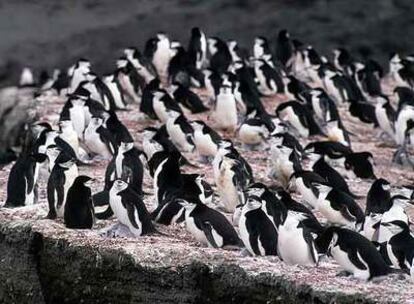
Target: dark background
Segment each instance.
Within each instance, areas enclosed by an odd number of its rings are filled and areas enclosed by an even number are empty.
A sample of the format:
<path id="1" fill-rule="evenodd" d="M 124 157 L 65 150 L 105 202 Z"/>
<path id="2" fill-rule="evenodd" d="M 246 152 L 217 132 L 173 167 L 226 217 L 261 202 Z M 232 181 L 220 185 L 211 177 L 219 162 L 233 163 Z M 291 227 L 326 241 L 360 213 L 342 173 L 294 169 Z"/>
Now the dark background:
<path id="1" fill-rule="evenodd" d="M 0 0 L 0 86 L 16 82 L 21 66 L 30 66 L 38 73 L 41 68 L 66 67 L 81 56 L 89 58 L 98 72 L 109 72 L 123 47 L 134 45 L 142 48 L 146 40 L 157 31 L 163 30 L 169 33 L 171 37 L 186 43 L 192 26 L 199 26 L 209 35 L 238 39 L 241 45 L 250 48 L 254 36 L 263 35 L 273 39 L 281 28 L 287 28 L 295 37 L 312 44 L 325 55 L 333 48 L 339 46 L 347 46 L 356 54 L 371 54 L 384 64 L 391 51 L 398 51 L 408 53 L 414 49 L 414 0 L 212 0 L 68 0 L 16 0 L 10 1 Z"/>

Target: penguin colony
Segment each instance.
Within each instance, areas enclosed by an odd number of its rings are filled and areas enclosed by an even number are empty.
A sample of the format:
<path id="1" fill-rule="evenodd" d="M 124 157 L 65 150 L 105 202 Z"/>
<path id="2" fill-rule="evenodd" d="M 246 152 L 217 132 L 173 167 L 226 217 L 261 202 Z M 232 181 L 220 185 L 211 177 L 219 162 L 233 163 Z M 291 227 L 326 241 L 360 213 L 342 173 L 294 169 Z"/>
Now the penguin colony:
<path id="1" fill-rule="evenodd" d="M 199 28 L 193 28 L 187 48 L 163 32 L 148 40 L 142 53 L 135 47 L 126 48 L 117 60 L 112 75 L 98 76 L 89 61 L 82 58 L 66 71 L 56 71 L 51 78 L 44 76 L 35 84 L 30 70 L 23 70 L 20 86 L 35 85 L 38 99 L 64 100 L 57 122 L 39 121 L 27 127 L 24 149 L 10 171 L 4 208 L 13 208 L 37 204 L 40 182 L 46 182 L 47 218 L 53 220 L 63 219 L 65 226 L 72 229 L 93 229 L 97 220 L 104 221 L 114 216 L 118 223 L 99 232 L 102 237 L 138 237 L 159 232 L 160 225 L 178 225 L 186 229 L 200 245 L 225 250 L 238 250 L 243 255 L 262 256 L 273 255 L 288 264 L 316 267 L 321 259 L 332 258 L 343 270 L 340 275 L 349 275 L 364 281 L 389 275 L 414 275 L 414 240 L 406 210 L 414 202 L 414 186 L 397 186 L 375 174 L 374 155 L 369 151 L 354 151 L 350 133 L 341 119 L 344 113 L 381 131 L 377 140 L 397 148 L 390 162 L 413 169 L 414 161 L 410 153 L 414 142 L 414 57 L 391 55 L 388 75 L 374 59 L 359 61 L 344 49 L 334 50 L 332 58 L 322 56 L 311 46 L 291 38 L 286 30 L 281 30 L 275 41 L 256 37 L 251 51 L 243 49 L 234 40 L 225 41 L 217 37 L 208 38 Z M 140 143 L 121 120 L 119 113 L 139 108 Z M 259 150 L 268 163 L 266 178 L 261 178 L 242 154 Z M 91 192 L 92 177 L 78 173 L 81 166 L 83 173 L 98 165 L 106 166 L 103 189 Z M 357 196 L 349 185 L 350 180 L 367 180 L 373 185 L 363 197 Z M 280 101 L 273 109 L 267 103 L 268 98 L 276 98 Z M 143 182 L 150 180 L 150 192 L 143 191 Z M 366 200 L 365 211 L 356 201 L 362 198 Z M 143 200 L 149 196 L 153 204 L 149 207 Z M 392 91 L 384 90 L 384 81 L 392 87 Z M 212 175 L 212 184 L 208 183 L 205 175 Z"/>

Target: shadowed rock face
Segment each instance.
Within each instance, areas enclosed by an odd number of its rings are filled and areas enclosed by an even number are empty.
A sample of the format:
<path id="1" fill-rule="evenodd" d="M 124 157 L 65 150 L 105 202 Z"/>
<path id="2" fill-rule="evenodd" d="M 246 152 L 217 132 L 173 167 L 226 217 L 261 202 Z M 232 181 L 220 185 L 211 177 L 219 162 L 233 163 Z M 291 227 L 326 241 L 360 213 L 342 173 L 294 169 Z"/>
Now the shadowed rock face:
<path id="1" fill-rule="evenodd" d="M 17 75 L 21 66 L 28 65 L 37 70 L 43 68 L 65 67 L 81 56 L 91 59 L 99 72 L 109 72 L 117 55 L 123 47 L 134 45 L 142 47 L 146 40 L 158 30 L 165 30 L 174 38 L 186 42 L 191 26 L 199 26 L 205 30 L 208 35 L 217 35 L 224 38 L 235 38 L 244 46 L 250 48 L 254 36 L 261 34 L 273 39 L 281 28 L 288 28 L 294 36 L 313 45 L 324 53 L 336 46 L 349 46 L 353 52 L 371 53 L 384 62 L 391 51 L 409 51 L 414 49 L 412 35 L 414 31 L 413 15 L 414 5 L 411 0 L 380 0 L 374 1 L 362 0 L 263 0 L 172 0 L 168 1 L 156 0 L 133 1 L 89 0 L 57 1 L 45 0 L 31 1 L 17 0 L 0 3 L 0 38 L 0 83 L 4 84 L 17 80 Z"/>

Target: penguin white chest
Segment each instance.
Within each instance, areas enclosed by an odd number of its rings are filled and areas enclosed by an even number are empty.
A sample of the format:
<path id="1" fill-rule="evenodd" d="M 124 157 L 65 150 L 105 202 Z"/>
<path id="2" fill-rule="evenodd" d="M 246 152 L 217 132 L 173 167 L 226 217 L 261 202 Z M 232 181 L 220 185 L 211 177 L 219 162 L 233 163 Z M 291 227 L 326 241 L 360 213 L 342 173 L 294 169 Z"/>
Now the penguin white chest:
<path id="1" fill-rule="evenodd" d="M 153 107 L 154 111 L 161 122 L 166 123 L 168 119 L 167 109 L 164 103 L 156 98 L 154 98 L 153 101 Z"/>
<path id="2" fill-rule="evenodd" d="M 77 134 L 79 139 L 83 139 L 83 133 L 86 126 L 85 119 L 85 115 L 83 106 L 75 105 L 73 107 L 69 109 L 70 114 L 70 118 L 73 124 L 73 126 Z"/>
<path id="3" fill-rule="evenodd" d="M 355 266 L 350 260 L 347 252 L 341 250 L 339 246 L 335 246 L 331 247 L 331 254 L 333 257 L 342 268 L 347 271 L 353 274 L 354 277 L 363 280 L 367 280 L 370 276 L 369 269 L 370 268 L 366 267 L 368 269 L 364 270 L 360 269 Z M 357 257 L 361 262 L 367 266 L 366 264 L 361 258 L 360 254 L 357 251 Z"/>
<path id="4" fill-rule="evenodd" d="M 200 130 L 195 130 L 194 135 L 194 142 L 196 146 L 197 150 L 200 155 L 207 156 L 214 156 L 217 152 L 217 146 L 212 140 L 210 135 L 202 133 L 202 131 Z"/>
<path id="5" fill-rule="evenodd" d="M 289 107 L 285 109 L 282 114 L 283 118 L 281 119 L 286 120 L 296 129 L 300 136 L 305 137 L 305 138 L 309 136 L 309 130 L 304 126 L 302 124 L 299 118 L 296 113 L 295 113 L 291 107 Z"/>
<path id="6" fill-rule="evenodd" d="M 304 200 L 315 208 L 319 207 L 318 206 L 318 199 L 312 191 L 312 189 L 307 187 L 304 183 L 302 178 L 297 178 L 296 181 L 296 186 L 298 190 L 299 193 L 301 193 Z"/>
<path id="7" fill-rule="evenodd" d="M 215 120 L 218 127 L 224 129 L 235 129 L 237 125 L 237 110 L 235 98 L 232 94 L 219 94 L 217 97 L 217 101 L 215 113 Z"/>
<path id="8" fill-rule="evenodd" d="M 297 228 L 297 223 L 291 223 L 287 222 L 279 227 L 278 242 L 278 251 L 283 261 L 289 264 L 296 265 L 294 264 L 303 265 L 314 265 L 315 263 L 311 254 L 311 250 L 313 250 L 306 242 L 303 237 L 303 231 L 301 228 Z"/>
<path id="9" fill-rule="evenodd" d="M 375 114 L 379 125 L 381 129 L 385 132 L 392 138 L 394 138 L 394 132 L 391 123 L 388 118 L 386 111 L 382 106 L 383 105 L 378 104 L 375 108 Z"/>
<path id="10" fill-rule="evenodd" d="M 110 193 L 110 200 L 109 200 L 111 208 L 113 211 L 115 216 L 116 216 L 120 223 L 125 225 L 129 227 L 131 226 L 126 208 L 123 205 L 121 196 L 111 190 Z"/>
<path id="11" fill-rule="evenodd" d="M 84 136 L 85 142 L 85 143 L 88 148 L 91 152 L 102 156 L 106 159 L 108 159 L 112 156 L 106 145 L 102 140 L 100 137 L 99 133 L 97 133 L 97 129 L 90 125 L 86 128 Z"/>
<path id="12" fill-rule="evenodd" d="M 191 233 L 198 242 L 205 246 L 209 246 L 210 245 L 206 237 L 204 232 L 199 228 L 196 225 L 193 217 L 190 215 L 191 211 L 186 210 L 185 213 L 186 225 L 187 231 Z"/>
<path id="13" fill-rule="evenodd" d="M 244 144 L 253 145 L 257 145 L 261 143 L 262 143 L 264 137 L 268 135 L 264 127 L 260 126 L 254 126 L 246 124 L 244 124 L 240 127 L 239 131 L 239 135 L 238 133 L 240 139 Z"/>
<path id="14" fill-rule="evenodd" d="M 115 159 L 115 167 L 116 177 L 120 179 L 121 178 L 122 178 L 123 164 L 124 154 L 120 151 L 119 150 Z"/>
<path id="15" fill-rule="evenodd" d="M 187 135 L 184 133 L 179 124 L 176 123 L 174 119 L 168 119 L 166 125 L 167 131 L 173 144 L 181 151 L 184 152 L 188 152 L 192 151 L 192 146 L 187 140 Z"/>

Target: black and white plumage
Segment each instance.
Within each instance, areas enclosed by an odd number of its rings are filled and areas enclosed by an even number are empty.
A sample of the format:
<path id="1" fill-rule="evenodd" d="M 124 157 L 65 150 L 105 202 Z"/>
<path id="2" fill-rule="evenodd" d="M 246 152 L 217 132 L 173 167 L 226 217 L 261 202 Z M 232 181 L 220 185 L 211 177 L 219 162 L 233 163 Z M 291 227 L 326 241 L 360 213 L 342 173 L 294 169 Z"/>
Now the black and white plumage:
<path id="1" fill-rule="evenodd" d="M 207 40 L 205 35 L 203 31 L 197 27 L 193 27 L 191 31 L 191 36 L 189 42 L 188 49 L 188 53 L 190 60 L 191 64 L 197 69 L 201 69 L 206 67 L 207 61 Z"/>
<path id="2" fill-rule="evenodd" d="M 21 155 L 11 169 L 7 183 L 7 198 L 5 203 L 5 207 L 18 207 L 28 205 L 36 204 L 38 195 L 37 190 L 38 185 L 37 185 L 40 167 L 42 163 L 46 160 L 46 155 L 37 153 L 35 154 L 25 155 Z"/>
<path id="3" fill-rule="evenodd" d="M 317 252 L 313 236 L 310 229 L 305 225 L 304 221 L 309 215 L 292 211 L 288 211 L 285 221 L 279 226 L 278 233 L 278 254 L 281 259 L 288 264 L 303 265 L 316 265 L 318 262 L 318 252 Z"/>
<path id="4" fill-rule="evenodd" d="M 193 130 L 192 140 L 194 144 L 199 155 L 205 160 L 211 159 L 215 156 L 217 152 L 219 147 L 219 143 L 220 143 L 222 139 L 220 135 L 201 120 L 191 121 L 191 125 Z"/>
<path id="5" fill-rule="evenodd" d="M 290 35 L 287 30 L 281 30 L 278 35 L 276 43 L 276 59 L 280 62 L 286 67 L 288 68 L 291 66 L 294 55 L 294 47 L 292 42 L 290 38 Z"/>
<path id="6" fill-rule="evenodd" d="M 182 111 L 177 102 L 177 101 L 172 98 L 166 91 L 162 90 L 158 90 L 153 92 L 152 107 L 154 112 L 156 116 L 161 122 L 166 123 L 168 119 L 168 112 L 171 111 L 182 113 Z"/>
<path id="7" fill-rule="evenodd" d="M 326 180 L 318 174 L 312 171 L 302 170 L 297 170 L 290 176 L 289 188 L 296 188 L 297 192 L 301 194 L 304 201 L 314 208 L 317 208 L 319 203 L 318 199 L 319 195 L 319 191 L 318 191 L 316 186 L 319 184 L 328 184 Z"/>
<path id="8" fill-rule="evenodd" d="M 382 131 L 388 135 L 390 139 L 394 140 L 395 134 L 394 124 L 396 117 L 396 113 L 390 102 L 386 96 L 378 96 L 374 98 L 376 102 L 375 109 L 375 113 L 378 124 Z"/>
<path id="9" fill-rule="evenodd" d="M 67 196 L 64 212 L 64 222 L 66 227 L 73 229 L 92 229 L 94 222 L 94 208 L 92 200 L 90 185 L 93 181 L 90 177 L 82 175 L 77 177 L 68 191 Z"/>
<path id="10" fill-rule="evenodd" d="M 300 156 L 294 147 L 290 147 L 282 145 L 273 145 L 271 140 L 270 142 L 271 146 L 270 151 L 270 169 L 269 176 L 279 181 L 283 187 L 287 187 L 292 174 L 302 169 L 300 161 Z"/>
<path id="11" fill-rule="evenodd" d="M 191 137 L 193 133 L 193 129 L 190 123 L 185 116 L 178 112 L 174 111 L 167 112 L 168 118 L 166 122 L 166 129 L 170 139 L 173 144 L 175 145 L 177 149 L 183 152 L 189 152 L 193 151 L 194 147 Z"/>
<path id="12" fill-rule="evenodd" d="M 414 238 L 411 232 L 408 224 L 404 221 L 394 220 L 394 221 L 382 223 L 385 227 L 390 230 L 393 236 L 386 242 L 387 255 L 392 264 L 395 268 L 400 269 L 409 270 L 411 277 L 414 277 L 414 270 L 413 266 L 414 256 Z"/>
<path id="13" fill-rule="evenodd" d="M 208 111 L 208 109 L 203 103 L 199 96 L 188 88 L 184 87 L 183 85 L 174 83 L 172 86 L 170 86 L 173 92 L 172 94 L 174 98 L 183 108 L 187 109 L 192 113 L 196 114 L 198 113 L 202 113 Z"/>
<path id="14" fill-rule="evenodd" d="M 49 209 L 48 213 L 47 218 L 52 219 L 63 216 L 67 195 L 69 189 L 78 175 L 78 169 L 74 159 L 66 156 L 60 159 L 53 168 L 48 180 L 47 187 L 47 194 Z"/>
<path id="15" fill-rule="evenodd" d="M 285 89 L 283 81 L 282 76 L 279 71 L 268 62 L 264 59 L 255 59 L 254 64 L 254 68 L 258 83 L 258 88 L 259 92 L 265 96 L 270 96 L 279 93 L 283 93 Z"/>
<path id="16" fill-rule="evenodd" d="M 227 44 L 222 40 L 216 37 L 212 37 L 207 39 L 208 47 L 211 57 L 210 58 L 210 68 L 215 71 L 220 75 L 227 71 L 232 61 L 232 57 L 228 48 Z"/>
<path id="17" fill-rule="evenodd" d="M 84 133 L 84 142 L 86 146 L 90 152 L 99 156 L 105 159 L 111 159 L 118 149 L 116 140 L 110 131 L 103 125 L 104 121 L 102 117 L 92 117 L 92 118 Z"/>
<path id="18" fill-rule="evenodd" d="M 331 186 L 320 184 L 315 185 L 319 192 L 317 208 L 328 221 L 333 224 L 347 227 L 359 231 L 362 227 L 364 220 L 364 214 L 362 210 L 352 197 L 345 193 L 331 187 Z"/>
<path id="19" fill-rule="evenodd" d="M 252 118 L 248 118 L 242 122 L 238 130 L 238 137 L 243 144 L 247 147 L 251 148 L 259 146 L 269 138 L 270 132 L 265 121 L 257 116 Z"/>
<path id="20" fill-rule="evenodd" d="M 214 111 L 214 118 L 216 127 L 222 130 L 226 130 L 230 132 L 234 132 L 236 130 L 238 121 L 238 114 L 235 96 L 229 86 L 226 85 L 221 87 L 219 92 L 217 96 Z"/>
<path id="21" fill-rule="evenodd" d="M 376 177 L 374 172 L 373 157 L 372 153 L 368 152 L 354 152 L 345 156 L 344 166 L 346 170 L 346 173 L 349 178 L 354 178 L 375 179 Z"/>
<path id="22" fill-rule="evenodd" d="M 238 223 L 240 237 L 249 253 L 253 255 L 263 256 L 268 255 L 277 255 L 277 243 L 278 233 L 273 223 L 262 209 L 262 202 L 260 198 L 256 196 L 250 196 L 242 208 Z"/>
<path id="23" fill-rule="evenodd" d="M 179 204 L 183 206 L 185 210 L 185 220 L 187 229 L 199 243 L 205 246 L 216 248 L 237 247 L 241 247 L 242 243 L 237 234 L 237 233 L 231 224 L 224 215 L 217 211 L 200 202 L 195 202 L 183 200 L 179 200 Z"/>
<path id="24" fill-rule="evenodd" d="M 130 188 L 126 182 L 121 180 L 115 180 L 109 194 L 109 202 L 112 210 L 120 223 L 128 227 L 131 233 L 135 236 L 139 236 L 154 233 L 155 229 L 152 223 L 150 215 L 140 196 Z"/>
<path id="25" fill-rule="evenodd" d="M 391 269 L 386 263 L 381 255 L 370 241 L 358 233 L 348 229 L 333 226 L 326 229 L 326 230 L 317 240 L 319 247 L 328 255 L 334 258 L 339 265 L 348 273 L 352 274 L 355 278 L 366 281 L 376 277 L 384 276 L 391 273 Z"/>

